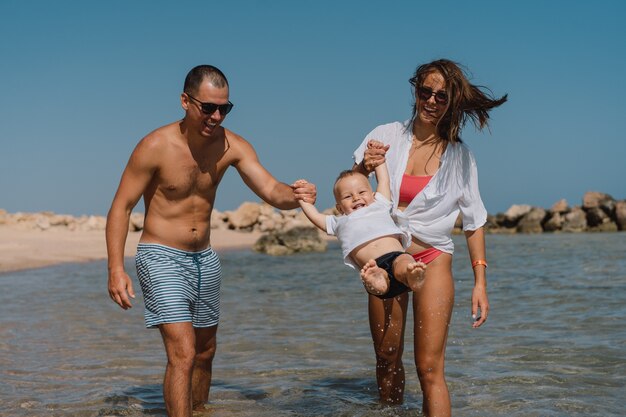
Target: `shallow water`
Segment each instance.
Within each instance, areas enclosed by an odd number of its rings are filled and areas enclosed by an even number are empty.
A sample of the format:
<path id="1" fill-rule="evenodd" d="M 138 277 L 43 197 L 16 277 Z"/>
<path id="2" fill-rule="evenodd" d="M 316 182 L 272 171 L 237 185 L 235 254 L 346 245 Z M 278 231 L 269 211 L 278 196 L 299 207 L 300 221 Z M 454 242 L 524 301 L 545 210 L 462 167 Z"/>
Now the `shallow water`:
<path id="1" fill-rule="evenodd" d="M 626 391 L 626 233 L 488 236 L 489 292 L 492 310 L 487 324 L 479 330 L 470 329 L 469 301 L 472 279 L 464 241 L 458 237 L 454 268 L 457 295 L 447 350 L 447 374 L 455 416 L 624 416 L 622 400 Z M 333 245 L 327 253 L 274 258 L 245 251 L 221 254 L 225 275 L 222 290 L 222 312 L 209 409 L 197 416 L 418 416 L 422 398 L 412 362 L 412 336 L 407 332 L 405 356 L 407 388 L 405 405 L 391 408 L 377 406 L 373 356 L 366 312 L 366 298 L 356 273 L 343 265 L 339 248 Z M 0 416 L 166 416 L 160 387 L 165 359 L 158 331 L 144 329 L 141 296 L 130 311 L 122 311 L 107 298 L 105 262 L 47 268 L 0 275 Z"/>

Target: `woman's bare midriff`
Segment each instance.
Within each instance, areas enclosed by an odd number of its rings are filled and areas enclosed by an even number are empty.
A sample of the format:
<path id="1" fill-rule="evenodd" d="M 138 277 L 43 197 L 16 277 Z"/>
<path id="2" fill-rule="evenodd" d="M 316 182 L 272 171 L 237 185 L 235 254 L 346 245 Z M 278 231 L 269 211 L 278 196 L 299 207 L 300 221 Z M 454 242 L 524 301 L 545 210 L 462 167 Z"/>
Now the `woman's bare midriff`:
<path id="1" fill-rule="evenodd" d="M 407 250 L 407 252 L 411 254 L 415 254 L 422 251 L 427 249 L 432 248 L 432 246 L 421 241 L 414 236 L 411 236 L 412 241 L 411 244 Z M 401 203 L 397 206 L 400 211 L 404 211 L 406 209 L 407 205 L 406 203 Z"/>

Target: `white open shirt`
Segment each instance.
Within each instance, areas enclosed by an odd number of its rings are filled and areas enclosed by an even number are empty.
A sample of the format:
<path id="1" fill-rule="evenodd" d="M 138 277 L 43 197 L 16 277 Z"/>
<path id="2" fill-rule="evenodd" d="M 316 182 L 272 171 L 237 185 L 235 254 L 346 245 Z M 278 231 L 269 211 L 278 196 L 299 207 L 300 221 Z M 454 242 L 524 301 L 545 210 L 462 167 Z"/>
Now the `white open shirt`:
<path id="1" fill-rule="evenodd" d="M 353 157 L 356 164 L 361 162 L 369 140 L 373 139 L 391 145 L 385 157 L 390 177 L 394 219 L 399 226 L 408 231 L 419 240 L 451 255 L 454 250 L 451 233 L 459 213 L 462 213 L 464 230 L 476 230 L 486 223 L 487 213 L 480 196 L 476 163 L 472 152 L 463 144 L 449 144 L 441 158 L 441 166 L 423 190 L 415 196 L 403 212 L 398 209 L 399 189 L 407 164 L 412 138 L 411 129 L 406 130 L 409 120 L 403 123 L 397 122 L 378 126 L 367 135 L 362 143 L 355 151 Z"/>

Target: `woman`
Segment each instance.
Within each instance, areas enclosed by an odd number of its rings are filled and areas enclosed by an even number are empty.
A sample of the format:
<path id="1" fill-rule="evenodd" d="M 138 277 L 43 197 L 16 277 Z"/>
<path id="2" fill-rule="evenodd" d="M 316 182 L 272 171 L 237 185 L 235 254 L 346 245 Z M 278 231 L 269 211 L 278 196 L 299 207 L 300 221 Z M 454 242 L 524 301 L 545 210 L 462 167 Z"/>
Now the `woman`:
<path id="1" fill-rule="evenodd" d="M 473 327 L 480 327 L 487 319 L 489 308 L 486 286 L 486 263 L 483 225 L 487 215 L 479 193 L 475 160 L 471 152 L 462 143 L 459 132 L 469 118 L 480 130 L 487 125 L 489 110 L 506 102 L 507 96 L 495 99 L 471 84 L 457 64 L 448 60 L 438 60 L 418 67 L 410 81 L 416 95 L 411 121 L 382 125 L 370 132 L 354 154 L 355 162 L 353 169 L 369 175 L 379 163 L 386 161 L 391 179 L 392 196 L 397 222 L 410 230 L 413 242 L 407 251 L 416 259 L 427 263 L 423 288 L 413 293 L 414 339 L 415 362 L 423 396 L 423 411 L 426 416 L 451 416 L 450 398 L 444 374 L 444 359 L 449 325 L 454 302 L 454 284 L 452 274 L 453 246 L 451 232 L 460 211 L 462 217 L 475 279 L 472 300 Z M 369 320 L 377 361 L 376 373 L 381 401 L 391 404 L 402 404 L 405 380 L 402 357 L 409 292 L 391 298 L 369 294 Z M 387 145 L 381 149 L 366 148 L 369 139 L 375 139 Z"/>

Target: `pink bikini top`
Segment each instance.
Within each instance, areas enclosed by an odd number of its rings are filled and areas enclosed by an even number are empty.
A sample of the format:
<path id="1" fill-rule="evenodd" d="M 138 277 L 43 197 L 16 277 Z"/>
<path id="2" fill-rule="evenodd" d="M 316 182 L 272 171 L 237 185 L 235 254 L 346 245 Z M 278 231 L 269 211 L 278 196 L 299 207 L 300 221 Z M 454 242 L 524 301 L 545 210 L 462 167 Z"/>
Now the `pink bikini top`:
<path id="1" fill-rule="evenodd" d="M 400 186 L 399 197 L 399 203 L 410 203 L 416 195 L 420 193 L 424 189 L 431 179 L 433 175 L 419 176 L 415 176 L 403 174 L 402 181 Z"/>

